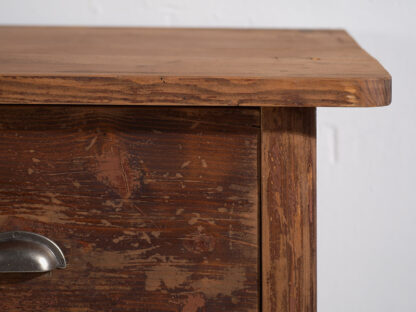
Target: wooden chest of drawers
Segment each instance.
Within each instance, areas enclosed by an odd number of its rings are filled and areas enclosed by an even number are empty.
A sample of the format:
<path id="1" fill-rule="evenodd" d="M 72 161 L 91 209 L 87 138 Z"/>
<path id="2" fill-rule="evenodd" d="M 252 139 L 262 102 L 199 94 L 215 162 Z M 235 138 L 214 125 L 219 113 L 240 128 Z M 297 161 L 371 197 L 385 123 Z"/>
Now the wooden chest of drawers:
<path id="1" fill-rule="evenodd" d="M 315 106 L 383 106 L 391 102 L 391 77 L 343 31 L 157 29 L 31 28 L 1 27 L 0 32 L 0 213 L 0 232 L 9 234 L 0 244 L 0 310 L 5 311 L 279 311 L 316 311 L 316 129 Z M 22 242 L 21 232 L 35 233 L 56 242 L 66 262 L 57 270 L 41 264 L 57 254 L 45 248 L 39 251 L 40 241 Z M 41 269 L 29 269 L 28 262 Z"/>

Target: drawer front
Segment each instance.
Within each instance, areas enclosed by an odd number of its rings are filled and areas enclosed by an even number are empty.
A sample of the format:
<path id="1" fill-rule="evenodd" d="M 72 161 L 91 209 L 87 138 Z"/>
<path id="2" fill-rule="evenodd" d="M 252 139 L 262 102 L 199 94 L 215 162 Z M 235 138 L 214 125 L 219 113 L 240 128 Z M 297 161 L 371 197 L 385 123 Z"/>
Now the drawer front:
<path id="1" fill-rule="evenodd" d="M 67 260 L 67 268 L 44 274 L 0 273 L 0 311 L 182 311 L 187 312 L 210 311 L 257 311 L 260 295 L 258 177 L 259 114 L 257 109 L 107 107 L 46 106 L 0 106 L 0 232 L 19 230 L 34 232 L 49 237 L 61 247 Z"/>

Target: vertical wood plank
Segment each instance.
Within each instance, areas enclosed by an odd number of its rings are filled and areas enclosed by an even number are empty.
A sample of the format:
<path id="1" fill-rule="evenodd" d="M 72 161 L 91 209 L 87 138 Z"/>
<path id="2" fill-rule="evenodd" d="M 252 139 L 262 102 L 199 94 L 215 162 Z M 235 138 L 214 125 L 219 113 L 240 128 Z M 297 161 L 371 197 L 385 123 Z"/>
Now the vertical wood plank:
<path id="1" fill-rule="evenodd" d="M 262 179 L 262 240 L 263 312 L 316 312 L 316 121 L 315 108 L 262 108 L 262 157 L 261 161 Z"/>

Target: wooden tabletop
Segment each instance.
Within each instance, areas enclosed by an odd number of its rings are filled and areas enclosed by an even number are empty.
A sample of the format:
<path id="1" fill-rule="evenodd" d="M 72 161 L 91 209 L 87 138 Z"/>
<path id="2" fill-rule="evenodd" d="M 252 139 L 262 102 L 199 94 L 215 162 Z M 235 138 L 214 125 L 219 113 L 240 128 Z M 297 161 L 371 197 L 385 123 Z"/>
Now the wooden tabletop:
<path id="1" fill-rule="evenodd" d="M 302 107 L 331 106 L 382 106 L 391 103 L 391 76 L 377 61 L 360 48 L 346 32 L 341 30 L 277 30 L 122 28 L 38 27 L 0 27 L 0 104 L 90 104 L 145 105 L 226 106 L 295 106 Z"/>

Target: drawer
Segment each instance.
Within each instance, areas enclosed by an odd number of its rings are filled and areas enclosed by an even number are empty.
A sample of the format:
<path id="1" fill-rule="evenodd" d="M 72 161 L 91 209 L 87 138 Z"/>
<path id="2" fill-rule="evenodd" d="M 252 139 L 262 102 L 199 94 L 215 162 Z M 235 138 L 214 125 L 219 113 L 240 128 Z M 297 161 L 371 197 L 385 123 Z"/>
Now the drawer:
<path id="1" fill-rule="evenodd" d="M 260 118 L 258 109 L 118 107 L 102 106 L 0 106 L 0 232 L 27 231 L 44 235 L 57 243 L 65 255 L 68 267 L 45 273 L 0 273 L 0 311 L 182 311 L 187 312 L 210 311 L 258 311 L 260 302 L 259 167 Z"/>

